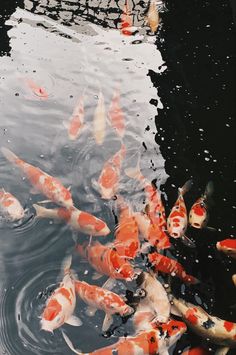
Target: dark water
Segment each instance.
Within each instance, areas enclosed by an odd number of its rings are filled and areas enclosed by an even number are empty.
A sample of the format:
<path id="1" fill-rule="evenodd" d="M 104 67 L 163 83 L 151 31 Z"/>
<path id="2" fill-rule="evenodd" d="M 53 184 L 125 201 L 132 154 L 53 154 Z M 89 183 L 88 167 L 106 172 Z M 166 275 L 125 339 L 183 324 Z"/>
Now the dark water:
<path id="1" fill-rule="evenodd" d="M 167 1 L 168 12 L 162 14 L 162 24 L 156 36 L 151 36 L 146 27 L 140 27 L 136 36 L 121 37 L 118 27 L 124 1 L 19 1 L 3 1 L 4 8 L 1 12 L 0 53 L 0 100 L 1 108 L 0 125 L 1 145 L 7 146 L 27 161 L 60 178 L 65 186 L 71 186 L 75 204 L 105 220 L 113 231 L 115 224 L 110 203 L 103 202 L 92 186 L 91 180 L 98 177 L 104 162 L 119 149 L 119 141 L 114 133 L 108 128 L 104 145 L 98 149 L 89 129 L 74 143 L 69 142 L 63 124 L 70 116 L 77 99 L 86 87 L 85 120 L 91 123 L 99 89 L 103 91 L 107 108 L 116 85 L 120 85 L 122 106 L 125 112 L 127 125 L 124 141 L 128 152 L 125 167 L 133 163 L 134 153 L 141 152 L 142 171 L 150 180 L 155 179 L 165 194 L 168 212 L 176 198 L 176 188 L 193 176 L 195 186 L 185 199 L 189 208 L 211 179 L 215 186 L 214 201 L 209 224 L 217 228 L 217 232 L 188 232 L 196 241 L 197 247 L 195 251 L 178 244 L 175 249 L 180 252 L 179 261 L 203 283 L 186 292 L 186 297 L 194 303 L 198 294 L 210 313 L 228 320 L 236 321 L 234 310 L 231 306 L 235 304 L 235 291 L 230 278 L 236 270 L 232 260 L 218 253 L 214 246 L 217 241 L 235 234 L 235 104 L 234 29 L 231 2 L 197 1 Z M 32 204 L 43 197 L 29 194 L 29 185 L 16 170 L 0 156 L 0 185 L 15 194 L 29 211 L 21 224 L 12 226 L 2 224 L 0 231 L 1 244 L 0 255 L 0 350 L 2 354 L 70 354 L 58 330 L 52 336 L 40 330 L 39 318 L 47 298 L 58 282 L 62 260 L 67 252 L 72 251 L 74 244 L 70 230 L 64 225 L 35 220 Z M 115 341 L 116 338 L 104 339 L 100 330 L 102 317 L 100 313 L 94 318 L 88 320 L 84 313 L 84 305 L 79 302 L 77 311 L 84 322 L 84 326 L 76 329 L 65 326 L 76 345 L 84 351 L 90 351 Z M 133 183 L 124 178 L 121 182 L 121 189 L 137 207 L 142 204 L 143 192 Z M 49 91 L 49 100 L 39 101 L 25 85 L 25 78 L 34 80 Z M 147 6 L 145 1 L 131 1 L 134 26 L 143 26 L 143 15 Z M 92 269 L 76 257 L 73 266 L 80 278 L 91 281 Z M 200 344 L 200 339 L 189 333 L 182 338 L 173 352 L 177 353 L 188 344 Z M 115 336 L 121 335 L 130 328 L 122 326 Z M 176 282 L 174 289 L 177 296 L 182 286 Z M 107 239 L 112 240 L 112 234 Z"/>

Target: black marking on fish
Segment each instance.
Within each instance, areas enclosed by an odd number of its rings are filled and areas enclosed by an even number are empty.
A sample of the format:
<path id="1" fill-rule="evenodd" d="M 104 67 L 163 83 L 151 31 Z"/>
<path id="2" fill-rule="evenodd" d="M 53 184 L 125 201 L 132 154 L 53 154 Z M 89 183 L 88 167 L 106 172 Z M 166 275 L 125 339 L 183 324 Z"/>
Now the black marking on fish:
<path id="1" fill-rule="evenodd" d="M 215 322 L 213 321 L 212 321 L 209 317 L 207 321 L 202 323 L 202 325 L 205 329 L 209 329 L 215 326 Z"/>
<path id="2" fill-rule="evenodd" d="M 118 350 L 116 349 L 112 349 L 112 355 L 119 355 L 118 352 Z"/>
<path id="3" fill-rule="evenodd" d="M 156 340 L 154 336 L 151 336 L 150 341 L 152 343 L 156 343 Z"/>
<path id="4" fill-rule="evenodd" d="M 136 280 L 136 282 L 137 286 L 141 286 L 143 283 L 145 279 L 145 275 L 142 271 L 138 276 Z"/>

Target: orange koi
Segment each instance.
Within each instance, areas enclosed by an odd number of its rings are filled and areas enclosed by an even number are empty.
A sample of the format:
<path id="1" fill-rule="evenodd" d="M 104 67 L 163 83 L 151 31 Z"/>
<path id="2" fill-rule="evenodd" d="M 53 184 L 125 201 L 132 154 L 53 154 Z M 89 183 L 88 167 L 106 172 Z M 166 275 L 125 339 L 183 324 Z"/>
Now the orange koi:
<path id="1" fill-rule="evenodd" d="M 69 124 L 65 123 L 65 127 L 66 125 L 68 129 L 68 135 L 70 140 L 76 140 L 80 134 L 82 129 L 84 125 L 84 95 L 82 95 L 79 99 L 75 107 L 71 117 L 70 119 L 70 123 Z"/>
<path id="2" fill-rule="evenodd" d="M 147 14 L 146 19 L 147 17 L 147 22 L 152 32 L 155 33 L 158 27 L 160 22 L 159 13 L 157 7 L 156 0 L 151 0 L 150 3 L 150 5 Z"/>
<path id="3" fill-rule="evenodd" d="M 190 284 L 195 284 L 199 282 L 196 278 L 190 275 L 188 275 L 181 264 L 175 260 L 160 254 L 156 252 L 153 253 L 149 254 L 148 255 L 148 263 L 149 265 L 155 273 L 159 272 L 159 271 L 164 273 L 169 274 L 172 276 L 175 276 L 179 278 L 183 281 Z"/>
<path id="4" fill-rule="evenodd" d="M 119 196 L 118 199 L 118 203 L 120 211 L 119 222 L 118 226 L 115 233 L 115 239 L 114 246 L 119 254 L 126 257 L 131 259 L 135 258 L 140 250 L 140 246 L 138 226 L 133 212 L 130 206 Z"/>
<path id="5" fill-rule="evenodd" d="M 0 189 L 0 213 L 8 220 L 12 222 L 22 219 L 24 216 L 24 210 L 17 198 L 10 193 L 5 191 L 4 189 Z"/>
<path id="6" fill-rule="evenodd" d="M 99 145 L 103 144 L 105 136 L 106 124 L 106 112 L 105 108 L 104 97 L 101 91 L 100 90 L 98 97 L 98 101 L 97 106 L 95 110 L 93 122 L 93 131 L 95 140 L 98 145 Z"/>
<path id="7" fill-rule="evenodd" d="M 37 85 L 32 79 L 25 79 L 25 82 L 26 84 L 36 97 L 37 96 L 39 99 L 46 100 L 48 99 L 48 94 L 45 89 L 45 88 L 42 87 Z"/>
<path id="8" fill-rule="evenodd" d="M 82 245 L 77 245 L 77 250 L 80 255 L 87 259 L 91 266 L 100 274 L 105 274 L 111 278 L 124 280 L 128 281 L 132 281 L 133 279 L 137 278 L 138 274 L 137 273 L 129 262 L 119 255 L 115 248 L 100 244 L 99 242 L 94 242 L 89 245 L 86 243 Z"/>
<path id="9" fill-rule="evenodd" d="M 103 325 L 102 330 L 107 331 L 113 322 L 111 315 L 118 314 L 122 317 L 130 315 L 134 312 L 134 309 L 125 303 L 121 297 L 115 293 L 98 286 L 89 284 L 83 281 L 75 281 L 75 289 L 77 294 L 83 301 L 89 305 L 89 308 L 87 314 L 88 316 L 94 315 L 97 309 L 103 310 L 106 314 Z"/>
<path id="10" fill-rule="evenodd" d="M 20 169 L 27 177 L 30 182 L 36 190 L 40 192 L 47 197 L 52 201 L 58 204 L 62 205 L 67 208 L 72 207 L 73 205 L 72 197 L 70 191 L 62 185 L 62 183 L 57 179 L 51 176 L 44 172 L 40 169 L 24 161 L 18 157 L 12 152 L 8 149 L 2 146 L 1 151 L 5 158 L 15 165 L 20 168 Z"/>
<path id="11" fill-rule="evenodd" d="M 167 353 L 169 348 L 175 344 L 186 330 L 186 325 L 182 322 L 175 321 L 171 321 L 166 324 L 161 324 L 161 322 L 155 330 L 155 328 L 143 331 L 134 336 L 121 337 L 117 343 L 111 345 L 94 351 L 86 354 L 86 355 L 110 355 L 116 354 L 123 355 L 154 355 Z M 64 339 L 71 350 L 77 354 L 81 355 L 85 354 L 75 349 L 72 343 L 65 333 L 63 332 Z"/>
<path id="12" fill-rule="evenodd" d="M 73 230 L 78 231 L 91 236 L 105 236 L 109 234 L 110 230 L 105 222 L 89 213 L 80 210 L 74 207 L 67 209 L 62 207 L 60 208 L 48 209 L 43 207 L 36 204 L 32 204 L 36 211 L 36 216 L 39 218 L 50 218 L 58 220 L 62 220 L 66 222 Z"/>
<path id="13" fill-rule="evenodd" d="M 236 347 L 236 323 L 230 322 L 208 314 L 208 313 L 199 306 L 196 306 L 181 299 L 173 299 L 174 305 L 181 314 L 183 319 L 193 332 L 205 339 L 207 338 L 214 343 L 219 345 L 228 346 L 234 348 Z"/>
<path id="14" fill-rule="evenodd" d="M 227 255 L 228 255 L 233 258 L 236 259 L 236 239 L 232 239 L 231 238 L 227 239 L 217 242 L 216 247 L 219 251 L 223 252 Z"/>
<path id="15" fill-rule="evenodd" d="M 65 323 L 76 326 L 80 326 L 82 324 L 80 320 L 76 317 L 72 315 L 74 311 L 76 303 L 75 286 L 74 280 L 70 273 L 71 257 L 65 260 L 64 271 L 65 276 L 57 289 L 53 293 L 47 301 L 45 308 L 41 317 L 41 329 L 51 332 L 59 327 Z"/>
<path id="16" fill-rule="evenodd" d="M 121 149 L 110 158 L 104 165 L 102 171 L 96 184 L 100 192 L 103 199 L 111 199 L 116 194 L 120 177 L 121 166 L 126 154 L 126 149 L 124 144 L 122 144 Z"/>
<path id="17" fill-rule="evenodd" d="M 125 123 L 124 114 L 121 108 L 120 103 L 120 93 L 118 89 L 114 92 L 114 93 L 110 107 L 108 114 L 112 126 L 116 131 L 118 135 L 122 138 L 123 138 L 125 130 Z"/>

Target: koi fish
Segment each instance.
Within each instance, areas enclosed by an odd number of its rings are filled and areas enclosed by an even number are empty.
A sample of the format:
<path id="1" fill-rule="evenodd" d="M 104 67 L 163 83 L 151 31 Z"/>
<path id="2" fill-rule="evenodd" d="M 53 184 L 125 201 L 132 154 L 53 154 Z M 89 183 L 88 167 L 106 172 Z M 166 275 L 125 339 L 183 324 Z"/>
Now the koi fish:
<path id="1" fill-rule="evenodd" d="M 139 232 L 137 223 L 133 212 L 130 206 L 119 196 L 118 199 L 118 203 L 120 211 L 119 222 L 118 226 L 115 232 L 115 239 L 114 246 L 119 254 L 122 256 L 133 259 L 135 258 L 140 250 Z"/>
<path id="2" fill-rule="evenodd" d="M 93 122 L 93 131 L 95 140 L 98 145 L 100 145 L 104 142 L 106 125 L 106 112 L 105 108 L 104 97 L 101 91 L 100 90 L 98 97 L 98 101 L 97 106 L 95 110 Z"/>
<path id="3" fill-rule="evenodd" d="M 27 163 L 18 157 L 12 152 L 8 149 L 2 146 L 1 151 L 5 158 L 15 165 L 21 169 L 21 170 L 26 176 L 35 189 L 43 194 L 47 197 L 52 201 L 67 208 L 72 207 L 73 205 L 72 197 L 70 191 L 62 185 L 62 183 L 57 179 L 51 176 L 44 172 L 40 169 L 32 165 Z"/>
<path id="4" fill-rule="evenodd" d="M 45 88 L 42 87 L 37 85 L 32 79 L 24 79 L 25 83 L 28 87 L 33 93 L 33 94 L 39 98 L 44 100 L 48 99 L 48 93 L 46 92 Z"/>
<path id="5" fill-rule="evenodd" d="M 199 306 L 196 306 L 181 299 L 173 299 L 173 302 L 178 311 L 181 313 L 184 320 L 193 332 L 205 339 L 207 338 L 214 343 L 220 345 L 232 347 L 236 347 L 236 323 L 233 323 L 208 314 L 208 313 Z"/>
<path id="6" fill-rule="evenodd" d="M 83 281 L 75 281 L 75 289 L 77 294 L 83 301 L 89 305 L 87 315 L 94 315 L 97 309 L 103 310 L 106 314 L 103 324 L 102 330 L 107 331 L 113 322 L 112 315 L 118 314 L 122 317 L 130 315 L 134 312 L 134 309 L 125 303 L 121 297 L 115 293 L 98 286 L 91 285 Z"/>
<path id="7" fill-rule="evenodd" d="M 41 317 L 41 329 L 51 332 L 63 325 L 65 323 L 75 326 L 79 326 L 82 324 L 79 318 L 72 315 L 74 311 L 76 303 L 75 282 L 71 275 L 70 269 L 71 261 L 71 257 L 66 259 L 64 263 L 64 277 L 58 288 L 56 289 L 47 301 L 46 305 Z"/>
<path id="8" fill-rule="evenodd" d="M 134 336 L 121 337 L 117 343 L 111 345 L 94 351 L 86 354 L 87 355 L 111 355 L 115 354 L 124 355 L 155 355 L 157 354 L 164 355 L 168 353 L 168 349 L 175 344 L 186 330 L 186 326 L 183 322 L 171 321 L 166 324 L 159 324 L 157 329 L 152 329 L 143 331 Z M 72 343 L 65 333 L 63 332 L 64 339 L 71 350 L 77 354 L 81 355 L 85 354 L 75 349 Z"/>
<path id="9" fill-rule="evenodd" d="M 223 252 L 227 255 L 228 255 L 233 258 L 236 259 L 236 239 L 232 239 L 231 238 L 227 239 L 217 242 L 216 247 L 219 251 Z"/>
<path id="10" fill-rule="evenodd" d="M 189 213 L 189 224 L 193 227 L 198 229 L 205 228 L 208 222 L 209 216 L 209 202 L 214 190 L 214 187 L 212 182 L 208 182 L 204 193 L 193 205 Z"/>
<path id="11" fill-rule="evenodd" d="M 137 285 L 140 289 L 145 291 L 146 296 L 140 299 L 140 307 L 145 307 L 145 308 L 149 307 L 150 311 L 155 314 L 155 321 L 162 322 L 167 322 L 170 316 L 170 303 L 166 292 L 164 288 L 160 282 L 156 278 L 155 274 L 151 272 L 142 272 L 136 280 Z"/>
<path id="12" fill-rule="evenodd" d="M 123 138 L 125 130 L 125 123 L 124 114 L 121 108 L 120 103 L 120 93 L 118 89 L 114 92 L 114 94 L 111 103 L 110 108 L 108 113 L 110 121 L 112 126 L 116 131 L 118 135 L 122 138 Z"/>
<path id="13" fill-rule="evenodd" d="M 133 29 L 133 20 L 130 14 L 129 6 L 128 5 L 128 1 L 125 2 L 127 3 L 125 3 L 121 17 L 121 33 L 124 35 L 129 36 L 133 34 L 132 27 Z"/>
<path id="14" fill-rule="evenodd" d="M 201 347 L 195 347 L 193 348 L 190 349 L 190 348 L 183 351 L 182 355 L 207 355 L 211 353 L 207 350 Z"/>
<path id="15" fill-rule="evenodd" d="M 159 250 L 170 248 L 171 244 L 167 235 L 158 225 L 156 222 L 156 224 L 152 221 L 150 217 L 143 213 L 138 212 L 136 213 L 135 214 L 135 218 L 140 232 L 143 238 L 144 239 L 152 246 Z"/>
<path id="16" fill-rule="evenodd" d="M 82 129 L 84 125 L 84 95 L 82 95 L 79 99 L 75 107 L 71 117 L 70 119 L 70 123 L 69 124 L 65 122 L 65 125 L 68 130 L 68 133 L 69 139 L 73 141 L 77 139 L 80 134 Z"/>
<path id="17" fill-rule="evenodd" d="M 178 189 L 178 197 L 173 207 L 167 220 L 167 227 L 169 235 L 174 238 L 181 238 L 186 241 L 189 245 L 190 246 L 195 246 L 192 241 L 188 239 L 185 235 L 185 230 L 186 232 L 188 222 L 187 219 L 187 211 L 183 196 L 185 193 L 189 191 L 192 185 L 192 180 L 188 180 L 184 185 L 183 187 Z"/>
<path id="18" fill-rule="evenodd" d="M 58 220 L 62 220 L 66 222 L 73 230 L 79 231 L 85 234 L 92 236 L 105 236 L 109 234 L 110 230 L 105 222 L 89 213 L 80 210 L 74 207 L 67 209 L 62 207 L 60 208 L 48 209 L 43 207 L 36 204 L 32 204 L 36 211 L 36 217 L 41 218 L 50 218 Z"/>
<path id="19" fill-rule="evenodd" d="M 0 213 L 8 220 L 12 222 L 22 219 L 24 216 L 24 210 L 22 206 L 16 197 L 14 197 L 11 193 L 7 192 L 2 188 L 1 190 L 0 188 Z"/>
<path id="20" fill-rule="evenodd" d="M 123 160 L 124 160 L 126 153 L 126 149 L 124 144 L 122 144 L 121 149 L 110 158 L 104 165 L 102 171 L 100 175 L 97 183 L 95 183 L 96 186 L 100 192 L 103 199 L 111 199 L 116 194 L 120 177 L 120 172 Z"/>
<path id="21" fill-rule="evenodd" d="M 169 274 L 172 276 L 175 276 L 179 278 L 184 282 L 191 284 L 195 284 L 199 282 L 196 278 L 192 276 L 187 274 L 182 265 L 178 262 L 177 261 L 165 256 L 155 252 L 154 253 L 148 254 L 148 263 L 152 270 L 156 273 L 159 271 L 164 273 Z"/>
<path id="22" fill-rule="evenodd" d="M 149 26 L 152 32 L 155 33 L 157 29 L 160 22 L 159 13 L 157 8 L 156 1 L 155 0 L 151 0 L 150 3 L 150 5 L 147 14 L 146 19 Z"/>
<path id="23" fill-rule="evenodd" d="M 232 280 L 235 286 L 236 286 L 236 274 L 232 275 Z"/>
<path id="24" fill-rule="evenodd" d="M 128 281 L 132 281 L 133 279 L 137 278 L 138 274 L 133 268 L 131 264 L 124 258 L 119 255 L 115 248 L 109 246 L 103 245 L 98 242 L 94 242 L 89 245 L 86 243 L 82 245 L 77 245 L 77 248 L 76 248 L 80 255 L 87 259 L 91 266 L 100 274 L 105 274 L 111 278 L 124 280 Z"/>

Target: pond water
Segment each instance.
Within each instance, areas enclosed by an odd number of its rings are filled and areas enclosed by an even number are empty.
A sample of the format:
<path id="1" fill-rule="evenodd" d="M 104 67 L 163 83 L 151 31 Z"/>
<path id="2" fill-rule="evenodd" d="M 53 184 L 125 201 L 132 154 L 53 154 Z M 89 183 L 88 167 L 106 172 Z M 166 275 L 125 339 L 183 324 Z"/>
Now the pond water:
<path id="1" fill-rule="evenodd" d="M 144 15 L 149 1 L 130 1 L 130 9 L 136 29 L 132 36 L 123 35 L 118 28 L 125 1 L 88 1 L 26 0 L 9 2 L 1 16 L 2 26 L 0 49 L 0 142 L 26 161 L 59 178 L 66 187 L 71 186 L 71 192 L 76 206 L 106 221 L 112 233 L 101 241 L 112 242 L 116 222 L 113 212 L 114 200 L 102 200 L 93 182 L 97 180 L 105 162 L 120 149 L 120 139 L 111 126 L 107 123 L 104 143 L 98 147 L 93 136 L 93 118 L 100 90 L 104 96 L 107 111 L 114 93 L 118 87 L 126 124 L 123 142 L 127 151 L 119 184 L 120 193 L 139 211 L 143 208 L 144 193 L 138 182 L 127 178 L 123 169 L 136 166 L 139 155 L 142 172 L 150 181 L 155 180 L 157 187 L 161 189 L 168 214 L 177 196 L 177 188 L 192 177 L 195 185 L 185 199 L 188 209 L 204 190 L 206 183 L 212 179 L 215 187 L 209 225 L 216 228 L 215 232 L 189 229 L 187 235 L 195 240 L 197 248 L 191 249 L 181 243 L 174 243 L 176 249 L 169 255 L 176 256 L 188 271 L 200 279 L 201 283 L 185 290 L 186 298 L 193 303 L 203 304 L 208 312 L 235 323 L 235 289 L 230 278 L 236 271 L 234 260 L 219 253 L 214 246 L 217 241 L 235 236 L 235 190 L 234 120 L 233 41 L 232 11 L 227 0 L 218 5 L 211 1 L 199 8 L 199 1 L 194 1 L 190 7 L 186 0 L 177 7 L 172 1 L 167 2 L 168 11 L 161 14 L 162 22 L 155 36 L 144 22 Z M 26 210 L 25 218 L 16 224 L 0 220 L 0 353 L 13 355 L 34 354 L 71 354 L 58 329 L 52 334 L 40 330 L 40 318 L 46 301 L 59 282 L 62 262 L 66 254 L 73 253 L 75 236 L 66 224 L 59 224 L 49 220 L 36 219 L 33 204 L 46 198 L 31 193 L 30 185 L 23 175 L 0 154 L 0 186 L 17 197 Z M 130 321 L 118 327 L 108 340 L 101 335 L 102 313 L 88 319 L 83 302 L 78 302 L 76 310 L 83 322 L 82 327 L 63 326 L 76 346 L 85 353 L 117 341 L 118 337 L 131 332 Z M 85 128 L 75 142 L 70 141 L 64 123 L 69 120 L 78 99 L 83 93 L 85 97 Z M 75 255 L 72 266 L 80 279 L 92 283 L 93 268 Z M 205 343 L 189 330 L 170 352 L 176 354 L 188 346 Z M 46 89 L 49 98 L 43 100 L 32 89 L 33 83 Z M 173 290 L 177 297 L 182 291 L 182 283 L 174 281 Z M 127 285 L 119 282 L 115 290 L 124 294 Z M 213 352 L 216 347 L 210 343 L 205 346 Z M 141 266 L 143 262 L 139 258 L 136 265 Z M 103 285 L 105 277 L 96 284 Z"/>

